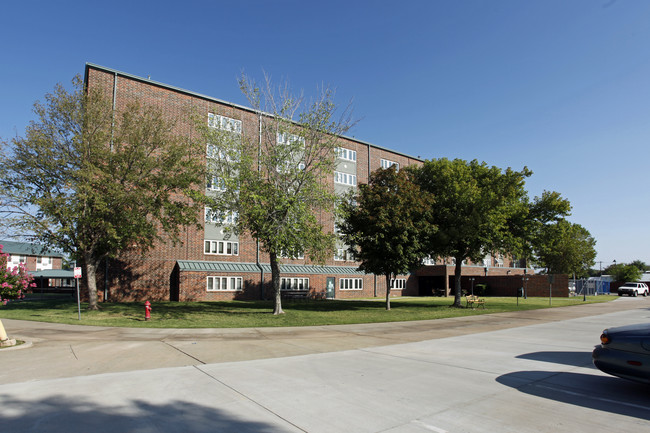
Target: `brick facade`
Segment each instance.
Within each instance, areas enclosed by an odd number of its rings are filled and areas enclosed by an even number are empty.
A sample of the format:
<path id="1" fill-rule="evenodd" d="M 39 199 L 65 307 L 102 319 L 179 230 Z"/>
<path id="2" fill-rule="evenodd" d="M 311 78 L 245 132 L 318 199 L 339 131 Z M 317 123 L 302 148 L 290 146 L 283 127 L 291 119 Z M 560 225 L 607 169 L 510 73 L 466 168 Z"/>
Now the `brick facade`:
<path id="1" fill-rule="evenodd" d="M 129 251 L 121 251 L 117 259 L 108 261 L 99 267 L 97 287 L 101 299 L 105 292 L 109 301 L 145 300 L 174 300 L 185 301 L 239 299 L 259 299 L 269 294 L 270 272 L 262 276 L 261 272 L 231 273 L 222 272 L 217 275 L 206 271 L 180 270 L 178 260 L 208 263 L 268 264 L 268 256 L 259 250 L 255 240 L 243 233 L 235 239 L 239 242 L 238 255 L 217 255 L 204 253 L 204 243 L 209 233 L 216 233 L 200 215 L 201 227 L 190 226 L 183 229 L 180 244 L 174 245 L 170 242 L 157 242 L 153 248 L 144 255 Z M 176 133 L 189 138 L 198 138 L 198 133 L 193 126 L 190 114 L 208 117 L 209 113 L 224 116 L 241 122 L 241 132 L 244 137 L 256 138 L 260 128 L 258 115 L 251 109 L 102 67 L 88 64 L 86 68 L 85 82 L 89 88 L 100 88 L 111 97 L 118 112 L 134 101 L 160 108 L 164 114 L 176 122 Z M 316 294 L 325 292 L 327 277 L 335 277 L 334 298 L 351 298 L 385 296 L 384 276 L 336 274 L 328 275 L 316 271 L 299 274 L 283 273 L 283 277 L 309 278 L 310 291 Z M 340 147 L 356 151 L 356 161 L 337 161 L 342 172 L 355 173 L 357 184 L 368 182 L 369 173 L 382 166 L 382 160 L 398 163 L 402 167 L 423 162 L 419 159 L 354 139 L 342 137 Z M 223 277 L 228 276 L 242 277 L 242 289 L 235 291 L 207 291 L 207 277 Z M 404 287 L 391 291 L 395 296 L 419 294 L 419 273 L 402 277 Z M 341 278 L 363 278 L 363 289 L 341 290 L 339 284 Z M 357 268 L 358 263 L 335 260 L 333 256 L 326 261 L 325 266 Z M 333 231 L 333 217 L 328 214 L 319 216 L 326 230 Z M 284 265 L 311 265 L 308 259 L 296 260 L 282 259 Z M 337 188 L 332 178 L 332 188 Z M 216 242 L 211 234 L 210 241 Z"/>

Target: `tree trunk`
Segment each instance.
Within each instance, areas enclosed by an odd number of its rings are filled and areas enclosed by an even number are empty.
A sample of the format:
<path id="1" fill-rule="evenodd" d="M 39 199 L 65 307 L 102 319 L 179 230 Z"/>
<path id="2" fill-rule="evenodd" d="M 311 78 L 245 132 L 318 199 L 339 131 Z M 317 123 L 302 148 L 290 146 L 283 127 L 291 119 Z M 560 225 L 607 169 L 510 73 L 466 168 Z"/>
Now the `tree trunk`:
<path id="1" fill-rule="evenodd" d="M 282 309 L 281 297 L 280 280 L 280 271 L 279 264 L 277 258 L 277 254 L 273 252 L 269 253 L 270 261 L 272 281 L 272 286 L 275 297 L 275 304 L 273 314 L 276 315 L 284 314 L 284 311 Z"/>
<path id="2" fill-rule="evenodd" d="M 391 289 L 390 285 L 391 279 L 391 273 L 387 273 L 389 274 L 386 274 L 386 310 L 390 310 L 390 293 Z"/>
<path id="3" fill-rule="evenodd" d="M 462 305 L 461 301 L 462 293 L 461 286 L 462 264 L 462 258 L 455 258 L 456 263 L 455 266 L 455 281 L 454 300 L 453 307 L 461 307 Z"/>
<path id="4" fill-rule="evenodd" d="M 99 261 L 94 259 L 90 254 L 84 252 L 83 257 L 84 265 L 85 269 L 85 273 L 88 291 L 88 310 L 99 310 L 98 301 L 96 279 L 96 273 Z"/>

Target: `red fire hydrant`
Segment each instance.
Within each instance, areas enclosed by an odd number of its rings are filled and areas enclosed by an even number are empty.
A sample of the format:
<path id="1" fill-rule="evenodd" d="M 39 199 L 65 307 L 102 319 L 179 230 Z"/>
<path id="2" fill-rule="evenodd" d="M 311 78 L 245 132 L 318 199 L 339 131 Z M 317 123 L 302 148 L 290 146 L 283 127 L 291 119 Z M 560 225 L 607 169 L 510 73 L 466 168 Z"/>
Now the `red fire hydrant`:
<path id="1" fill-rule="evenodd" d="M 146 301 L 145 304 L 145 321 L 149 321 L 151 317 L 151 309 L 152 311 L 151 303 L 148 301 Z"/>

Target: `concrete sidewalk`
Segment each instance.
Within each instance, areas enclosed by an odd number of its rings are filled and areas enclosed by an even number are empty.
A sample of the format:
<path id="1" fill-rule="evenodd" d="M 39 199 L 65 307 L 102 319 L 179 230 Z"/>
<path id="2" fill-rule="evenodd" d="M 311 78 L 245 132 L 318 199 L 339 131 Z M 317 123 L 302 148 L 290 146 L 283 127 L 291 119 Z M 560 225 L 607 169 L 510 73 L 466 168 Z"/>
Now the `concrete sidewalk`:
<path id="1" fill-rule="evenodd" d="M 635 309 L 643 305 L 650 306 L 650 300 L 625 298 L 605 303 L 435 320 L 390 323 L 279 328 L 205 329 L 167 329 L 121 328 L 70 325 L 2 319 L 9 336 L 32 342 L 31 348 L 3 349 L 0 353 L 3 367 L 0 371 L 0 384 L 56 378 L 71 377 L 108 373 L 188 366 L 248 360 L 275 358 L 367 348 L 471 334 Z"/>
<path id="2" fill-rule="evenodd" d="M 456 432 L 491 433 L 587 432 L 597 433 L 650 431 L 650 397 L 647 386 L 609 376 L 592 367 L 591 352 L 603 328 L 648 321 L 650 299 L 626 298 L 603 304 L 420 322 L 285 329 L 195 330 L 166 330 L 98 328 L 6 321 L 10 333 L 27 337 L 38 336 L 31 348 L 0 352 L 4 384 L 0 384 L 0 433 L 47 432 L 57 433 L 94 432 L 174 433 L 249 432 L 439 433 Z M 237 357 L 251 360 L 236 362 L 210 361 Z"/>

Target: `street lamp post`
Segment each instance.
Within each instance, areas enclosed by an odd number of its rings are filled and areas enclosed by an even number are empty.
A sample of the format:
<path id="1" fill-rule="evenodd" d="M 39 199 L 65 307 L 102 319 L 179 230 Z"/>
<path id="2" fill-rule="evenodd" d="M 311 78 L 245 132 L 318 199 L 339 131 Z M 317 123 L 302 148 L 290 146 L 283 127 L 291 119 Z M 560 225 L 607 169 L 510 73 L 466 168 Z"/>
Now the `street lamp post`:
<path id="1" fill-rule="evenodd" d="M 475 278 L 474 277 L 470 277 L 469 279 L 471 283 L 471 294 L 473 297 L 473 287 Z"/>

